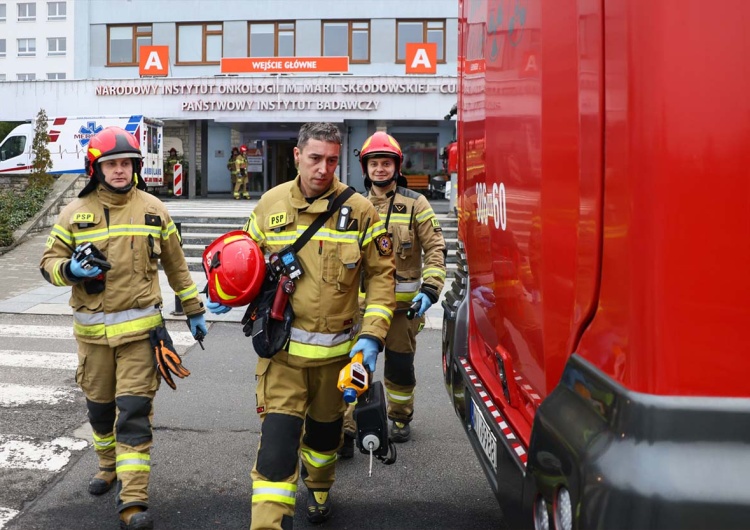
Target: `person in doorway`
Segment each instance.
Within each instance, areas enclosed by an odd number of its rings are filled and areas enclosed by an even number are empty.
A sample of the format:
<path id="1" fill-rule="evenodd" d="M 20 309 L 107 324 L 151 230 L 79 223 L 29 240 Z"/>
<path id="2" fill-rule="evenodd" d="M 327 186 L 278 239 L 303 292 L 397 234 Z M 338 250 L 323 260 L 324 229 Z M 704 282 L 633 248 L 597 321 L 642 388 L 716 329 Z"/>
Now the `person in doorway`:
<path id="1" fill-rule="evenodd" d="M 164 170 L 168 196 L 172 197 L 174 188 L 174 166 L 182 161 L 178 157 L 176 149 L 174 148 L 170 148 Z"/>
<path id="2" fill-rule="evenodd" d="M 250 195 L 247 187 L 248 183 L 247 162 L 246 154 L 247 152 L 247 147 L 243 144 L 239 150 L 239 154 L 235 157 L 236 175 L 236 183 L 235 183 L 233 196 L 237 201 L 241 197 L 245 199 L 250 199 Z"/>
<path id="3" fill-rule="evenodd" d="M 160 382 L 149 337 L 152 330 L 163 325 L 161 292 L 157 265 L 159 260 L 186 313 L 191 331 L 196 338 L 207 334 L 203 303 L 189 272 L 176 227 L 163 203 L 145 191 L 145 182 L 140 178 L 141 152 L 136 137 L 118 127 L 107 127 L 92 137 L 88 145 L 86 164 L 89 181 L 77 198 L 63 209 L 49 236 L 40 264 L 41 272 L 46 280 L 56 286 L 72 286 L 70 304 L 73 310 L 73 331 L 78 344 L 79 365 L 75 377 L 85 396 L 99 468 L 87 487 L 91 495 L 102 495 L 116 483 L 116 503 L 122 530 L 149 529 L 153 527 L 148 500 L 152 430 L 153 401 Z M 94 244 L 110 267 L 91 265 L 81 257 L 82 245 Z"/>
<path id="4" fill-rule="evenodd" d="M 289 343 L 269 359 L 259 358 L 256 371 L 257 408 L 262 420 L 260 444 L 252 476 L 252 529 L 292 529 L 299 469 L 300 453 L 308 493 L 305 513 L 311 523 L 321 523 L 330 516 L 332 507 L 329 492 L 334 482 L 337 451 L 341 445 L 345 403 L 337 385 L 339 372 L 356 352 L 363 352 L 365 364 L 374 372 L 378 354 L 382 349 L 395 306 L 394 265 L 391 242 L 373 204 L 354 192 L 295 255 L 303 272 L 295 281 L 296 287 L 290 298 L 294 315 Z M 293 243 L 301 232 L 331 207 L 333 200 L 348 188 L 333 175 L 340 157 L 341 137 L 339 129 L 332 123 L 307 123 L 301 127 L 294 155 L 299 172 L 295 180 L 274 187 L 262 196 L 244 228 L 266 253 L 274 253 Z M 360 317 L 356 286 L 361 273 L 369 279 L 364 315 Z M 226 312 L 230 308 L 209 300 L 208 309 L 216 313 Z"/>
<path id="5" fill-rule="evenodd" d="M 231 151 L 231 155 L 229 159 L 227 164 L 227 168 L 230 173 L 231 185 L 231 189 L 234 190 L 236 183 L 238 173 L 238 169 L 236 163 L 237 156 L 240 154 L 238 147 L 233 147 Z"/>
<path id="6" fill-rule="evenodd" d="M 403 157 L 399 144 L 392 136 L 384 132 L 376 132 L 365 141 L 359 155 L 368 197 L 376 208 L 394 245 L 396 272 L 395 297 L 398 305 L 385 342 L 385 363 L 384 370 L 388 416 L 391 421 L 390 436 L 394 442 L 401 443 L 410 440 L 414 407 L 414 392 L 416 384 L 414 361 L 417 336 L 424 326 L 424 313 L 438 301 L 446 277 L 445 262 L 446 249 L 441 227 L 428 201 L 423 195 L 403 187 L 405 183 L 400 173 Z M 339 454 L 343 458 L 353 457 L 356 426 L 352 417 L 353 405 L 348 408 L 345 421 L 344 444 Z M 410 320 L 408 310 L 413 305 L 416 315 Z M 368 282 L 363 282 L 364 291 L 369 290 Z"/>

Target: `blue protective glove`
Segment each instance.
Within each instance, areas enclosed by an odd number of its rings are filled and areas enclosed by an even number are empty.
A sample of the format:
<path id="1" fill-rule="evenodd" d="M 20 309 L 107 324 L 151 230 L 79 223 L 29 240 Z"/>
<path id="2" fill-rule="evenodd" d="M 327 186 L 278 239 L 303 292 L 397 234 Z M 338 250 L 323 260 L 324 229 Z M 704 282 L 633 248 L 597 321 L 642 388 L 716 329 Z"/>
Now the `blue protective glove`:
<path id="1" fill-rule="evenodd" d="M 367 337 L 360 337 L 349 354 L 350 358 L 354 356 L 358 352 L 363 352 L 363 362 L 371 372 L 375 372 L 379 347 L 378 343 L 375 339 Z"/>
<path id="2" fill-rule="evenodd" d="M 89 268 L 84 268 L 81 263 L 82 260 L 80 261 L 71 258 L 70 269 L 71 273 L 78 278 L 82 279 L 87 278 L 92 278 L 98 276 L 102 272 L 99 266 L 89 266 Z M 76 248 L 77 251 L 80 247 Z"/>
<path id="3" fill-rule="evenodd" d="M 421 304 L 419 309 L 417 312 L 417 317 L 422 317 L 425 313 L 433 304 L 429 297 L 423 293 L 419 293 L 412 299 L 412 303 L 419 302 Z"/>
<path id="4" fill-rule="evenodd" d="M 232 308 L 228 306 L 223 305 L 218 302 L 214 302 L 208 299 L 206 306 L 211 313 L 216 314 L 223 314 L 229 312 Z"/>
<path id="5" fill-rule="evenodd" d="M 196 340 L 200 337 L 201 341 L 207 334 L 207 327 L 205 319 L 203 314 L 198 315 L 188 316 L 189 327 L 192 334 Z"/>

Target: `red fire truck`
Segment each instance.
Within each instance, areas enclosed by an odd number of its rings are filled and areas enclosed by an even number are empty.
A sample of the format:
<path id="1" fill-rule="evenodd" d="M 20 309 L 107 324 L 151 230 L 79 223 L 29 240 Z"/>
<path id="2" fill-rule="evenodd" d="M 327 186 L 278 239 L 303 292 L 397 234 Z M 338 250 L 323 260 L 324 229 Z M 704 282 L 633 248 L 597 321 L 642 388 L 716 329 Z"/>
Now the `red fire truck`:
<path id="1" fill-rule="evenodd" d="M 566 530 L 573 528 L 748 528 L 750 520 L 750 352 L 750 222 L 750 6 L 746 0 L 462 0 L 459 17 L 458 176 L 457 205 L 459 224 L 458 272 L 444 303 L 443 352 L 445 380 L 452 403 L 511 527 Z"/>

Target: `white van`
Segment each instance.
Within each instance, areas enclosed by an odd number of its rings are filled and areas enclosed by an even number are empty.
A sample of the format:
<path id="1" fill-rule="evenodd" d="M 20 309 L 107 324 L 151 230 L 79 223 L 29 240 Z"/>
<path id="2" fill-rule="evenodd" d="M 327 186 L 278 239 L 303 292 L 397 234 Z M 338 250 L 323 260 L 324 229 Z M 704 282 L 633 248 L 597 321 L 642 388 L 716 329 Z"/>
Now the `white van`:
<path id="1" fill-rule="evenodd" d="M 143 167 L 141 176 L 149 186 L 160 186 L 164 185 L 163 162 L 163 122 L 140 115 L 132 115 L 123 117 L 56 117 L 48 120 L 49 149 L 53 166 L 48 172 L 52 174 L 73 173 L 84 173 L 85 160 L 89 139 L 104 128 L 110 126 L 118 126 L 134 135 L 138 138 L 143 156 Z M 34 122 L 20 125 L 11 132 L 0 145 L 0 173 L 28 174 L 31 170 L 34 156 L 32 148 L 34 133 Z"/>

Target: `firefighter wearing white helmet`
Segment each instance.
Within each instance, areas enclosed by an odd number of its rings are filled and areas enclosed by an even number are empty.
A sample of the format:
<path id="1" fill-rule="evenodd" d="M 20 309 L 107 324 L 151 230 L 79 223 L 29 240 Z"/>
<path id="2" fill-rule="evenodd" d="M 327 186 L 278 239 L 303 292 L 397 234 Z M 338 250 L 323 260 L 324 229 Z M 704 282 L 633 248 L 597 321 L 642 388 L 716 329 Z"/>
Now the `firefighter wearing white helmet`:
<path id="1" fill-rule="evenodd" d="M 260 445 L 252 475 L 253 483 L 251 529 L 291 529 L 294 516 L 300 457 L 307 475 L 304 479 L 307 490 L 306 516 L 311 523 L 325 522 L 331 512 L 330 490 L 334 482 L 337 451 L 341 445 L 345 403 L 337 385 L 339 372 L 356 352 L 363 353 L 365 363 L 374 371 L 378 354 L 382 349 L 395 306 L 394 293 L 394 267 L 391 242 L 373 205 L 359 194 L 353 193 L 295 255 L 303 272 L 295 281 L 296 287 L 289 296 L 293 312 L 288 344 L 270 358 L 260 358 L 257 365 L 256 406 L 262 420 Z M 321 214 L 328 211 L 337 197 L 348 188 L 334 176 L 341 150 L 341 135 L 336 125 L 329 123 L 309 123 L 302 126 L 294 152 L 299 174 L 295 180 L 275 187 L 262 196 L 244 228 L 265 252 L 275 253 L 294 243 L 302 232 Z M 360 316 L 357 287 L 361 273 L 370 279 L 364 314 Z M 223 312 L 229 309 L 214 299 L 206 304 L 212 312 Z"/>
<path id="2" fill-rule="evenodd" d="M 86 167 L 90 180 L 79 196 L 62 210 L 47 241 L 40 265 L 43 277 L 57 287 L 72 286 L 70 302 L 73 312 L 73 331 L 78 344 L 79 364 L 75 379 L 84 392 L 100 471 L 89 481 L 88 490 L 91 495 L 103 495 L 117 482 L 116 504 L 120 519 L 120 528 L 131 529 L 152 528 L 153 521 L 149 510 L 148 490 L 151 461 L 153 399 L 160 384 L 150 338 L 163 325 L 161 292 L 157 265 L 160 261 L 172 287 L 181 301 L 194 336 L 201 337 L 207 333 L 202 300 L 189 272 L 175 225 L 163 203 L 143 190 L 143 181 L 140 177 L 141 153 L 136 137 L 119 127 L 107 127 L 89 140 Z M 100 253 L 100 265 L 90 265 L 81 255 L 81 246 L 93 243 Z M 74 521 L 61 522 L 60 527 L 75 527 Z"/>
<path id="3" fill-rule="evenodd" d="M 384 132 L 376 132 L 365 141 L 359 155 L 367 189 L 367 197 L 372 201 L 393 241 L 396 269 L 395 293 L 397 308 L 386 339 L 384 370 L 388 416 L 391 421 L 390 435 L 393 442 L 407 442 L 411 436 L 410 424 L 414 411 L 414 391 L 416 383 L 414 364 L 417 334 L 423 329 L 426 310 L 438 301 L 445 279 L 445 244 L 440 225 L 428 201 L 424 196 L 405 187 L 405 179 L 399 174 L 404 157 L 399 144 L 391 135 Z M 350 406 L 345 419 L 345 441 L 339 455 L 343 458 L 351 458 L 353 453 L 355 426 Z M 369 287 L 365 281 L 360 296 L 364 296 Z M 414 318 L 407 310 L 414 305 Z"/>

